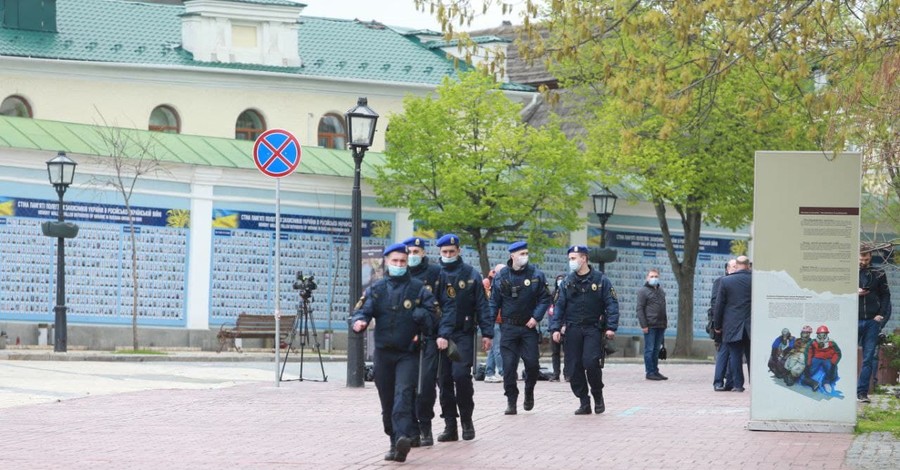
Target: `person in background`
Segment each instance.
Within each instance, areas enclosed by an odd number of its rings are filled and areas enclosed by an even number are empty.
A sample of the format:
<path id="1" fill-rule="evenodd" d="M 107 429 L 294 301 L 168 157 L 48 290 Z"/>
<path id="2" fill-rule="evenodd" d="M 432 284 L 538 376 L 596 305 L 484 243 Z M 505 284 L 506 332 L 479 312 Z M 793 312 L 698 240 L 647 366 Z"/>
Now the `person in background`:
<path id="1" fill-rule="evenodd" d="M 730 359 L 728 348 L 724 347 L 722 343 L 722 336 L 721 331 L 713 331 L 716 354 L 715 358 L 714 387 L 714 391 L 730 391 L 733 389 L 731 373 L 728 367 L 728 363 Z M 736 259 L 731 259 L 726 263 L 725 270 L 725 274 L 717 278 L 713 283 L 710 301 L 710 308 L 711 316 L 714 318 L 715 307 L 719 288 L 721 280 L 726 276 L 732 273 L 736 268 Z"/>
<path id="2" fill-rule="evenodd" d="M 491 348 L 488 353 L 485 368 L 485 376 L 484 381 L 487 383 L 499 383 L 503 381 L 503 364 L 500 352 L 501 328 L 501 316 L 496 314 L 494 326 L 494 334 Z M 497 264 L 489 274 L 489 282 L 486 283 L 486 288 L 489 300 L 492 294 L 491 287 L 494 277 L 507 266 L 504 264 Z"/>
<path id="3" fill-rule="evenodd" d="M 736 260 L 736 271 L 721 280 L 717 296 L 715 311 L 715 317 L 716 333 L 721 332 L 724 344 L 728 348 L 729 358 L 729 368 L 731 372 L 733 381 L 733 392 L 744 392 L 743 356 L 748 356 L 748 370 L 749 368 L 752 287 L 752 274 L 749 267 L 750 261 L 746 256 L 739 256 Z"/>
<path id="4" fill-rule="evenodd" d="M 552 382 L 557 382 L 560 380 L 561 364 L 561 354 L 565 338 L 565 324 L 560 329 L 560 342 L 550 340 L 551 350 L 552 374 L 549 380 Z M 551 324 L 555 309 L 555 304 L 558 299 L 561 285 L 566 275 L 561 274 L 556 276 L 554 287 L 553 303 L 548 310 L 548 314 Z M 568 381 L 567 376 L 565 381 Z"/>
<path id="5" fill-rule="evenodd" d="M 644 336 L 644 362 L 646 379 L 655 381 L 668 380 L 668 378 L 660 373 L 658 366 L 660 346 L 664 340 L 664 336 L 667 326 L 666 303 L 665 293 L 659 282 L 659 271 L 655 269 L 649 269 L 644 285 L 637 292 L 637 317 Z"/>
<path id="6" fill-rule="evenodd" d="M 857 398 L 859 402 L 870 403 L 868 392 L 873 371 L 877 369 L 877 345 L 879 334 L 890 318 L 891 314 L 890 292 L 885 271 L 871 266 L 872 254 L 876 249 L 872 244 L 861 244 L 859 258 L 859 283 L 858 294 L 859 298 L 858 321 L 858 344 L 862 349 L 862 367 L 858 377 L 857 390 Z"/>

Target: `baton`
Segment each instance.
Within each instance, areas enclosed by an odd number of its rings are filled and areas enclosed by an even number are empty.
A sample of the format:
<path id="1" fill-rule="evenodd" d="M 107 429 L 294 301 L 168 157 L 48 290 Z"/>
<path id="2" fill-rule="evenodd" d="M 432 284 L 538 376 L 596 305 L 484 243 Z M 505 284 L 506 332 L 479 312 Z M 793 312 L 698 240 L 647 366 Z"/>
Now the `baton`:
<path id="1" fill-rule="evenodd" d="M 417 395 L 421 395 L 422 391 L 423 383 L 423 365 L 425 344 L 424 335 L 422 341 L 420 341 L 419 368 L 418 372 Z"/>
<path id="2" fill-rule="evenodd" d="M 601 345 L 600 367 L 602 369 L 603 369 L 605 365 L 606 349 L 606 339 L 605 332 L 601 332 L 600 347 Z"/>

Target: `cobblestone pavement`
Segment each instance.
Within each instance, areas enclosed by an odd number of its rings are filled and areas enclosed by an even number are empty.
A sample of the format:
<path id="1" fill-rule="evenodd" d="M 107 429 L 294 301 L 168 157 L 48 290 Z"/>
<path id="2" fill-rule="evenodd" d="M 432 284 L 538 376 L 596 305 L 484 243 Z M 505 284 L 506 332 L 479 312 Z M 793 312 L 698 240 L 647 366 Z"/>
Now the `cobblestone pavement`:
<path id="1" fill-rule="evenodd" d="M 105 367 L 115 365 L 60 362 L 54 368 L 35 361 L 46 380 L 29 385 L 42 400 L 0 407 L 0 457 L 5 467 L 25 469 L 176 468 L 300 468 L 349 469 L 399 466 L 450 469 L 485 467 L 505 469 L 557 468 L 666 469 L 699 468 L 814 469 L 896 468 L 898 442 L 889 434 L 868 435 L 754 432 L 744 429 L 749 416 L 749 393 L 712 392 L 710 364 L 669 364 L 662 369 L 671 379 L 664 382 L 645 381 L 641 364 L 607 364 L 604 374 L 607 411 L 603 415 L 573 416 L 577 403 L 566 383 L 538 382 L 535 410 L 505 417 L 502 384 L 476 382 L 475 441 L 436 443 L 434 447 L 412 449 L 405 465 L 381 460 L 389 442 L 382 430 L 376 390 L 370 382 L 362 389 L 345 388 L 344 363 L 327 364 L 328 382 L 293 381 L 274 386 L 273 364 L 168 364 L 166 369 L 147 368 L 158 364 L 132 362 L 117 372 Z M 0 397 L 21 380 L 23 361 L 0 361 Z M 46 397 L 47 390 L 64 390 L 67 382 L 111 391 Z M 443 427 L 439 417 L 434 424 L 436 434 Z M 320 376 L 317 362 L 311 376 Z M 295 377 L 297 365 L 289 365 Z"/>

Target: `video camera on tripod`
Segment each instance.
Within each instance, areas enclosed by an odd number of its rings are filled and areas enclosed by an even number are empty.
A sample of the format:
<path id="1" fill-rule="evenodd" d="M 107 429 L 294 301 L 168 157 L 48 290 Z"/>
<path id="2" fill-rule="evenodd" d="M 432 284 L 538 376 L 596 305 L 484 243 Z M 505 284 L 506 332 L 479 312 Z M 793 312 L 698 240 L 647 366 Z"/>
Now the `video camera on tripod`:
<path id="1" fill-rule="evenodd" d="M 296 279 L 292 286 L 294 290 L 298 290 L 299 295 L 303 299 L 308 299 L 312 296 L 312 292 L 318 288 L 314 278 L 314 275 L 304 276 L 302 271 L 296 272 Z"/>

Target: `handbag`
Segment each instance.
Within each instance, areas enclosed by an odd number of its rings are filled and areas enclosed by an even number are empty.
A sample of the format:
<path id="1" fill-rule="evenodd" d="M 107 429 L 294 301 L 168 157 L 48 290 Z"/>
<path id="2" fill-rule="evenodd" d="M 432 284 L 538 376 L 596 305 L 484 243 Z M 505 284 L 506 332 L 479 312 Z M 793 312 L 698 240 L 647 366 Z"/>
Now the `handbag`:
<path id="1" fill-rule="evenodd" d="M 661 360 L 666 360 L 667 358 L 667 352 L 664 340 L 659 350 L 658 357 Z"/>

